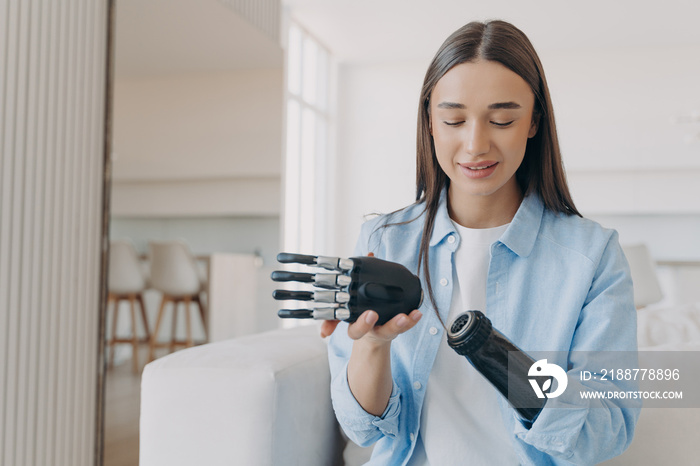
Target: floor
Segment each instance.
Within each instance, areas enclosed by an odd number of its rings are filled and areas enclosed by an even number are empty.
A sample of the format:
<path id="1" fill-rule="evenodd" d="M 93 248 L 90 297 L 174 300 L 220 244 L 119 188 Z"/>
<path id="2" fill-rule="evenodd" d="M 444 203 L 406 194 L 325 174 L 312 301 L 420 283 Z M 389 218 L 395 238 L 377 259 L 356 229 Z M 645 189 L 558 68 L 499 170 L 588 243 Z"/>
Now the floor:
<path id="1" fill-rule="evenodd" d="M 139 445 L 140 379 L 140 374 L 133 374 L 131 360 L 129 359 L 107 371 L 106 381 L 105 408 L 105 423 L 104 466 L 138 466 Z M 145 344 L 140 353 L 142 355 L 146 354 L 147 350 Z"/>

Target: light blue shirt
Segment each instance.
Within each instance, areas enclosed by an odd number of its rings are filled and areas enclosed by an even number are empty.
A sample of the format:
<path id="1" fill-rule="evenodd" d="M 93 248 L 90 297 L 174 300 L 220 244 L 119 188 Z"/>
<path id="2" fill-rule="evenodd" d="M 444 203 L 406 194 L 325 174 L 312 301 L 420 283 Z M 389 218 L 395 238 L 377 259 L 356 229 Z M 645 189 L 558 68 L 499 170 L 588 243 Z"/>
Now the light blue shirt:
<path id="1" fill-rule="evenodd" d="M 487 282 L 487 313 L 494 326 L 525 352 L 552 351 L 561 356 L 548 361 L 568 369 L 569 383 L 565 394 L 558 398 L 551 398 L 530 429 L 525 427 L 504 398 L 500 397 L 500 414 L 504 420 L 514 448 L 522 464 L 595 464 L 620 454 L 630 445 L 642 402 L 594 399 L 582 400 L 573 396 L 590 385 L 601 389 L 601 382 L 583 382 L 577 374 L 585 368 L 597 371 L 603 368 L 586 368 L 586 352 L 615 351 L 636 351 L 636 313 L 629 267 L 618 242 L 617 233 L 589 220 L 552 212 L 546 209 L 537 195 L 528 195 L 523 201 L 507 230 L 492 246 Z M 447 336 L 433 308 L 422 276 L 425 299 L 420 307 L 423 317 L 416 326 L 393 340 L 391 350 L 393 389 L 387 408 L 381 417 L 368 414 L 353 397 L 347 382 L 347 366 L 353 344 L 347 335 L 347 324 L 341 323 L 330 339 L 329 353 L 332 401 L 339 423 L 350 439 L 363 447 L 376 442 L 370 465 L 405 465 L 416 444 L 426 385 L 441 339 Z M 419 204 L 365 223 L 355 250 L 357 256 L 373 252 L 376 257 L 400 263 L 416 274 L 424 218 L 423 205 Z M 446 325 L 452 296 L 453 256 L 460 240 L 447 212 L 446 197 L 443 191 L 430 243 L 430 273 L 439 314 Z M 636 383 L 623 381 L 606 382 L 618 390 L 636 390 Z M 399 223 L 413 219 L 410 223 L 380 228 L 387 223 Z"/>

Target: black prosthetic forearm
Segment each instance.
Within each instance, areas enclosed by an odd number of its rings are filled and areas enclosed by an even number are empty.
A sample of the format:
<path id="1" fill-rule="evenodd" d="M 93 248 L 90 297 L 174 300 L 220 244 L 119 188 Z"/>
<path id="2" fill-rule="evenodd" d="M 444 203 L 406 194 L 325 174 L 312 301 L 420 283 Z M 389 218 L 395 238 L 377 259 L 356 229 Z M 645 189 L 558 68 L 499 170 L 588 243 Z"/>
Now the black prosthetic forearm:
<path id="1" fill-rule="evenodd" d="M 546 403 L 546 398 L 539 398 L 529 381 L 542 378 L 529 374 L 536 366 L 536 361 L 514 344 L 492 325 L 490 320 L 481 311 L 468 311 L 457 316 L 448 329 L 448 344 L 459 354 L 465 357 L 509 402 L 522 418 L 524 424 L 530 427 Z"/>
<path id="2" fill-rule="evenodd" d="M 336 273 L 309 273 L 278 271 L 272 273 L 271 279 L 278 282 L 293 282 L 310 283 L 322 290 L 300 291 L 276 290 L 273 294 L 274 298 L 280 300 L 298 300 L 329 304 L 328 306 L 305 309 L 282 309 L 277 314 L 283 318 L 296 318 L 333 319 L 354 322 L 365 310 L 373 310 L 379 314 L 377 325 L 381 325 L 400 313 L 409 313 L 420 306 L 422 299 L 422 291 L 419 279 L 402 265 L 373 257 L 364 257 L 342 258 L 282 253 L 277 256 L 280 263 L 294 263 L 324 268 Z"/>

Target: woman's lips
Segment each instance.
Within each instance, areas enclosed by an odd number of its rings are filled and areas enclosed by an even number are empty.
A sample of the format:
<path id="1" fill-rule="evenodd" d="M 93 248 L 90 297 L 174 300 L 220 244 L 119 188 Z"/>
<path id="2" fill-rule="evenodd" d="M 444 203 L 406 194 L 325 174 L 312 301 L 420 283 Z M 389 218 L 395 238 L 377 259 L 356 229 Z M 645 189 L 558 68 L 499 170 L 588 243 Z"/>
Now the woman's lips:
<path id="1" fill-rule="evenodd" d="M 499 162 L 489 161 L 484 161 L 482 162 L 466 163 L 462 163 L 458 164 L 463 174 L 468 177 L 474 179 L 487 177 L 491 175 L 495 170 Z"/>

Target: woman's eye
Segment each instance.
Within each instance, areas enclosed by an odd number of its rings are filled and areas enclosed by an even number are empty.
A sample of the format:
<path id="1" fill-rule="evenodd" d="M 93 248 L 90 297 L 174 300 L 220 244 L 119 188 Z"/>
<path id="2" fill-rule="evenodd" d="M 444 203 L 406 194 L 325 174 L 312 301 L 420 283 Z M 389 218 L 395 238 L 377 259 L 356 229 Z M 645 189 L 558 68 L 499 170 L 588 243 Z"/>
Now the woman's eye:
<path id="1" fill-rule="evenodd" d="M 513 119 L 512 121 L 504 122 L 500 122 L 492 121 L 491 123 L 499 127 L 506 127 L 511 125 L 514 121 Z"/>
<path id="2" fill-rule="evenodd" d="M 465 122 L 463 121 L 444 121 L 445 124 L 449 126 L 458 126 Z"/>

